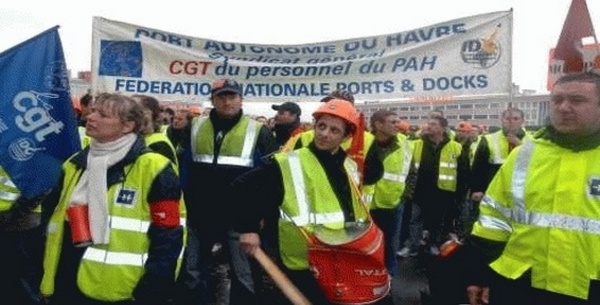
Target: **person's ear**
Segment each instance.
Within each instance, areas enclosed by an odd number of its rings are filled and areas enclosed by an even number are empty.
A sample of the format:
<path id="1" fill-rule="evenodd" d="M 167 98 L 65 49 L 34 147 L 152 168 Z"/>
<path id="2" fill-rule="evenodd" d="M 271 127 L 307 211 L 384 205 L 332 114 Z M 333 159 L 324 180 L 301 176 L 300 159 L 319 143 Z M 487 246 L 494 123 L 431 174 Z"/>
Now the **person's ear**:
<path id="1" fill-rule="evenodd" d="M 125 121 L 127 122 L 123 122 L 122 131 L 123 134 L 126 134 L 131 132 L 135 129 L 135 125 L 136 125 L 134 121 Z"/>

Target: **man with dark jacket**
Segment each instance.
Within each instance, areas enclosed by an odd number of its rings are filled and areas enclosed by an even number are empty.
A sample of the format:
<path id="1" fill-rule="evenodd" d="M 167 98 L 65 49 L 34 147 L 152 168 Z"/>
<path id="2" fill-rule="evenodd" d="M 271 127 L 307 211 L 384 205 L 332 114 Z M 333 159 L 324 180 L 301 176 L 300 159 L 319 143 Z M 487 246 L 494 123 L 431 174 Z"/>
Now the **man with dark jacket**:
<path id="1" fill-rule="evenodd" d="M 287 142 L 289 138 L 304 131 L 300 123 L 301 109 L 299 105 L 293 102 L 286 102 L 280 105 L 272 105 L 272 109 L 278 111 L 274 119 L 275 123 L 273 130 L 275 136 L 275 140 L 278 147 L 282 147 Z"/>
<path id="2" fill-rule="evenodd" d="M 454 290 L 453 282 L 441 271 L 444 266 L 436 263 L 441 256 L 441 249 L 443 244 L 452 239 L 456 239 L 459 202 L 465 195 L 466 183 L 469 172 L 469 166 L 468 155 L 462 153 L 462 145 L 451 139 L 446 131 L 448 124 L 446 119 L 436 115 L 428 121 L 425 133 L 421 139 L 414 141 L 413 168 L 409 174 L 407 187 L 414 186 L 410 236 L 409 246 L 410 252 L 417 253 L 421 236 L 425 238 L 428 265 L 426 271 L 432 304 L 448 304 L 459 303 L 452 294 Z M 418 226 L 422 222 L 422 231 Z M 410 177 L 416 175 L 416 179 Z M 416 180 L 416 184 L 411 182 Z M 423 298 L 427 297 L 424 293 Z"/>
<path id="3" fill-rule="evenodd" d="M 462 154 L 462 146 L 457 142 L 450 139 L 447 131 L 447 120 L 442 117 L 432 117 L 427 124 L 426 132 L 421 139 L 414 141 L 413 167 L 407 179 L 412 182 L 407 185 L 409 197 L 413 199 L 413 207 L 411 224 L 417 220 L 422 222 L 423 229 L 429 233 L 428 240 L 431 254 L 437 255 L 438 247 L 447 240 L 447 233 L 454 233 L 454 222 L 458 215 L 458 201 L 464 196 L 468 173 L 469 164 L 467 155 Z M 411 232 L 409 247 L 412 252 L 416 251 L 421 237 L 421 232 Z"/>
<path id="4" fill-rule="evenodd" d="M 316 120 L 315 137 L 308 146 L 288 153 L 279 153 L 272 157 L 271 162 L 240 177 L 234 183 L 235 193 L 238 198 L 238 208 L 239 220 L 236 224 L 236 229 L 241 233 L 240 238 L 244 251 L 254 254 L 261 245 L 260 228 L 260 220 L 272 211 L 281 211 L 278 226 L 280 235 L 279 242 L 283 270 L 297 288 L 315 305 L 333 305 L 315 279 L 308 265 L 306 240 L 300 230 L 312 231 L 316 226 L 335 228 L 341 221 L 344 225 L 366 219 L 367 208 L 362 205 L 358 183 L 373 184 L 383 175 L 383 168 L 366 168 L 361 182 L 357 181 L 358 175 L 356 162 L 352 160 L 340 146 L 343 140 L 355 134 L 358 124 L 359 114 L 349 102 L 339 99 L 332 99 L 330 108 L 322 106 L 313 114 Z M 392 297 L 383 289 L 372 289 L 381 292 L 380 299 L 376 304 L 392 304 Z M 251 207 L 243 202 L 249 200 L 259 205 Z M 356 263 L 343 261 L 339 264 L 349 264 Z M 304 186 L 300 188 L 294 187 L 300 184 Z"/>
<path id="5" fill-rule="evenodd" d="M 229 262 L 233 271 L 230 298 L 230 304 L 252 304 L 256 302 L 248 259 L 240 250 L 237 236 L 232 236 L 230 231 L 235 213 L 230 184 L 238 176 L 259 164 L 262 158 L 276 150 L 271 132 L 264 125 L 242 114 L 242 86 L 232 80 L 219 80 L 212 83 L 211 100 L 214 107 L 207 116 L 196 118 L 192 121 L 189 139 L 182 162 L 182 173 L 184 197 L 188 214 L 188 226 L 187 247 L 184 256 L 184 265 L 179 279 L 181 301 L 181 305 L 207 304 L 210 292 L 207 288 L 208 274 L 213 261 L 211 250 L 217 242 L 230 249 Z"/>

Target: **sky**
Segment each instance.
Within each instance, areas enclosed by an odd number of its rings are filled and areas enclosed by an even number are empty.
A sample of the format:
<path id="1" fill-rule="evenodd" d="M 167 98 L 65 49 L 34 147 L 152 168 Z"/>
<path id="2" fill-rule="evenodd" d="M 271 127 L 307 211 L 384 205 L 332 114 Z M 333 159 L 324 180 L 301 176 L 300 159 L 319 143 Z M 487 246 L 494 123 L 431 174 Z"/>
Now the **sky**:
<path id="1" fill-rule="evenodd" d="M 170 0 L 163 2 L 156 1 L 112 0 L 92 1 L 40 0 L 3 1 L 0 5 L 0 52 L 5 50 L 49 28 L 58 25 L 68 68 L 74 73 L 91 69 L 92 16 L 98 16 L 114 20 L 189 36 L 228 42 L 267 44 L 299 44 L 382 35 L 410 30 L 468 16 L 492 12 L 513 10 L 513 55 L 512 81 L 522 89 L 530 89 L 545 94 L 549 48 L 556 46 L 571 0 L 534 1 L 530 0 L 431 0 L 405 1 L 371 0 L 367 1 L 309 0 L 297 1 L 253 0 L 201 1 Z M 593 24 L 598 28 L 600 19 L 600 0 L 587 0 Z"/>

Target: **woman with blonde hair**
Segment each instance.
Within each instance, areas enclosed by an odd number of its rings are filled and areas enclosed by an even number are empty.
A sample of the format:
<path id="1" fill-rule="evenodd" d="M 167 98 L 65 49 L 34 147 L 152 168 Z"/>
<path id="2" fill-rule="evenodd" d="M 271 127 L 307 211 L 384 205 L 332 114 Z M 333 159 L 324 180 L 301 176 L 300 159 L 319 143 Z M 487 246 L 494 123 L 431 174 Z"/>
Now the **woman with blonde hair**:
<path id="1" fill-rule="evenodd" d="M 176 274 L 177 260 L 181 252 L 183 240 L 183 228 L 181 224 L 179 179 L 172 162 L 163 156 L 147 149 L 139 133 L 144 123 L 143 109 L 134 99 L 118 94 L 101 94 L 91 105 L 86 125 L 86 133 L 91 139 L 90 145 L 64 162 L 62 179 L 51 195 L 45 201 L 43 207 L 45 219 L 49 221 L 44 261 L 44 272 L 40 291 L 52 304 L 164 304 L 170 296 Z"/>

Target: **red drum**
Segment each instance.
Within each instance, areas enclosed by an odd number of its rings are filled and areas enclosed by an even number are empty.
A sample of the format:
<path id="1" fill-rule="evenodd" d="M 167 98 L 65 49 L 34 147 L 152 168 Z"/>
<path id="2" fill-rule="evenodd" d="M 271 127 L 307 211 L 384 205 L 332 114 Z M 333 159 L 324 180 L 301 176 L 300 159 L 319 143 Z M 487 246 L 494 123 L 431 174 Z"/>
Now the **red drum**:
<path id="1" fill-rule="evenodd" d="M 321 226 L 315 228 L 314 236 L 309 244 L 308 259 L 310 267 L 320 287 L 330 302 L 341 304 L 369 304 L 377 301 L 388 295 L 391 287 L 391 278 L 387 271 L 384 256 L 384 241 L 382 232 L 373 222 L 358 222 L 354 223 L 347 223 L 343 229 L 331 229 Z"/>

